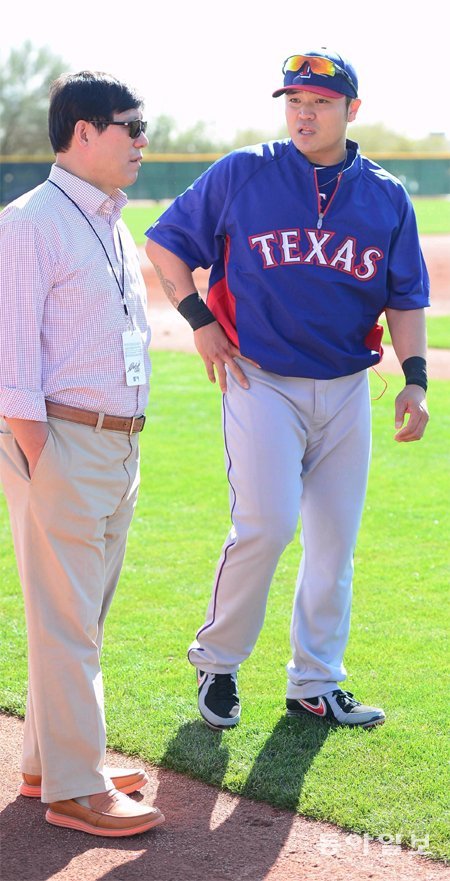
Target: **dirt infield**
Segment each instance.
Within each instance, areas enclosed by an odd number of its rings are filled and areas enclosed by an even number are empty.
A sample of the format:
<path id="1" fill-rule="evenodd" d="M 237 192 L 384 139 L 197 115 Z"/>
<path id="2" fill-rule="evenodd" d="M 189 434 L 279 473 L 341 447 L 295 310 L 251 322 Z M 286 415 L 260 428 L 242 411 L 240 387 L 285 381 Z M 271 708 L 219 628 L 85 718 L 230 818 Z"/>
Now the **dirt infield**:
<path id="1" fill-rule="evenodd" d="M 2 828 L 1 881 L 159 881 L 324 881 L 331 878 L 335 881 L 367 881 L 443 881 L 450 878 L 450 869 L 415 852 L 343 831 L 329 824 L 308 820 L 293 813 L 232 796 L 178 774 L 146 765 L 151 781 L 143 791 L 146 802 L 158 804 L 166 816 L 166 824 L 146 834 L 119 840 L 108 840 L 50 826 L 44 820 L 45 807 L 37 800 L 25 798 L 17 794 L 22 721 L 8 716 L 0 716 L 0 751 L 3 757 L 1 794 Z M 132 760 L 109 752 L 109 764 L 134 766 Z"/>
<path id="2" fill-rule="evenodd" d="M 162 291 L 158 280 L 145 254 L 144 248 L 140 249 L 141 264 L 148 291 L 149 305 L 149 317 L 153 335 L 152 348 L 157 349 L 196 352 L 192 332 L 186 322 L 168 302 Z M 450 236 L 439 235 L 422 237 L 422 247 L 429 271 L 431 281 L 432 303 L 430 315 L 450 315 Z M 443 350 L 429 350 L 429 376 L 435 378 L 450 379 L 450 352 Z M 383 361 L 383 368 L 388 372 L 399 373 L 400 369 L 392 347 L 386 345 Z M 198 269 L 194 274 L 198 289 L 202 295 L 206 296 L 208 276 L 208 272 Z"/>

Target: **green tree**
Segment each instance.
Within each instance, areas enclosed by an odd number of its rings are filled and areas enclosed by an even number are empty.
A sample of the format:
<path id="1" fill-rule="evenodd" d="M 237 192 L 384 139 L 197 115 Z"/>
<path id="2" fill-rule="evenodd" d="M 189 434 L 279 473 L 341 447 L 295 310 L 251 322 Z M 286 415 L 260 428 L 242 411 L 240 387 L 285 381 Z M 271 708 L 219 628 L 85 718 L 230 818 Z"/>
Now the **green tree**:
<path id="1" fill-rule="evenodd" d="M 152 153 L 198 153 L 225 152 L 229 149 L 229 145 L 218 140 L 210 133 L 208 124 L 203 121 L 197 121 L 189 129 L 179 131 L 175 120 L 170 116 L 162 114 L 150 121 L 148 130 L 149 144 L 148 150 Z"/>
<path id="2" fill-rule="evenodd" d="M 167 115 L 162 114 L 149 122 L 149 127 L 147 131 L 149 142 L 148 151 L 155 153 L 167 153 L 174 152 L 172 141 L 175 129 L 175 122 L 173 118 Z"/>
<path id="3" fill-rule="evenodd" d="M 254 129 L 251 128 L 237 131 L 229 146 L 230 149 L 238 149 L 245 146 L 287 137 L 287 134 L 285 129 L 281 132 L 270 132 L 266 130 Z"/>
<path id="4" fill-rule="evenodd" d="M 51 152 L 47 127 L 49 89 L 51 82 L 67 69 L 67 64 L 46 46 L 38 48 L 33 46 L 31 41 L 26 41 L 21 47 L 11 49 L 9 56 L 4 63 L 0 63 L 0 155 L 19 153 L 27 155 Z"/>
<path id="5" fill-rule="evenodd" d="M 379 152 L 403 152 L 407 153 L 428 152 L 444 153 L 450 151 L 450 144 L 443 134 L 433 132 L 423 139 L 415 139 L 398 133 L 387 128 L 381 122 L 369 125 L 351 125 L 348 130 L 349 137 L 359 143 L 363 153 L 368 154 Z"/>
<path id="6" fill-rule="evenodd" d="M 197 121 L 194 125 L 187 129 L 178 133 L 175 138 L 174 144 L 176 152 L 193 153 L 223 152 L 228 149 L 226 144 L 219 141 L 210 133 L 208 123 L 201 121 Z"/>

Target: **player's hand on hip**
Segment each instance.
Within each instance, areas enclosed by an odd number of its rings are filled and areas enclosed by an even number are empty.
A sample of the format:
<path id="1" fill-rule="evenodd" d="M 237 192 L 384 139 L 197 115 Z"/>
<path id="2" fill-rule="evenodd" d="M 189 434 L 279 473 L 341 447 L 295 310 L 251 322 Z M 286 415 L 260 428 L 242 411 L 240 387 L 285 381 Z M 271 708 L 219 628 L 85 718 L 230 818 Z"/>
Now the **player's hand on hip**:
<path id="1" fill-rule="evenodd" d="M 393 438 L 399 442 L 406 442 L 415 441 L 421 439 L 424 433 L 429 417 L 426 401 L 426 393 L 420 386 L 411 384 L 405 386 L 403 390 L 398 395 L 395 402 L 395 428 L 399 429 Z M 408 413 L 410 417 L 405 425 L 405 418 Z"/>
<path id="2" fill-rule="evenodd" d="M 194 336 L 195 345 L 204 362 L 208 377 L 212 383 L 216 383 L 216 371 L 219 384 L 222 392 L 227 392 L 226 366 L 230 370 L 239 384 L 245 389 L 249 389 L 249 382 L 242 370 L 236 362 L 235 357 L 240 355 L 239 350 L 230 342 L 219 323 L 215 321 L 195 331 Z"/>

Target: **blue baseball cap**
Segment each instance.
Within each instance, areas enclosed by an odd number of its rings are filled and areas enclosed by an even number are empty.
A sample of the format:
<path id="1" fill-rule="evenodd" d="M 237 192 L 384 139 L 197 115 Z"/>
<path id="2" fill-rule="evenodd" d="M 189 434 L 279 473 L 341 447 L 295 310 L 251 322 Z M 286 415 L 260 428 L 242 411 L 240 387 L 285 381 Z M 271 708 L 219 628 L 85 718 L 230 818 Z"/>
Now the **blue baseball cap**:
<path id="1" fill-rule="evenodd" d="M 355 99 L 358 95 L 358 79 L 354 66 L 339 54 L 322 46 L 321 50 L 312 50 L 299 55 L 291 56 L 283 63 L 284 85 L 273 93 L 273 97 L 277 97 L 287 92 L 306 90 L 318 93 L 327 97 L 338 98 L 345 95 Z"/>

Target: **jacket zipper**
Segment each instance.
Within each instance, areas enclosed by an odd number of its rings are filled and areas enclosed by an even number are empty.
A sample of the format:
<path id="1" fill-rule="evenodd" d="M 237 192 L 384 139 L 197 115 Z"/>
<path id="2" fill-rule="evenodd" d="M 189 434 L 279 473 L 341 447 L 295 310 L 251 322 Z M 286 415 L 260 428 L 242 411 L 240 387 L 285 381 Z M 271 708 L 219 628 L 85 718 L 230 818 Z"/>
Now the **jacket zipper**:
<path id="1" fill-rule="evenodd" d="M 321 211 L 320 195 L 317 177 L 317 172 L 314 168 L 314 176 L 316 189 L 318 209 L 318 218 L 316 226 L 317 230 L 322 228 L 323 219 L 328 211 L 333 201 L 339 187 L 343 172 L 343 171 L 338 174 L 334 191 L 329 202 L 326 206 L 324 211 Z"/>

